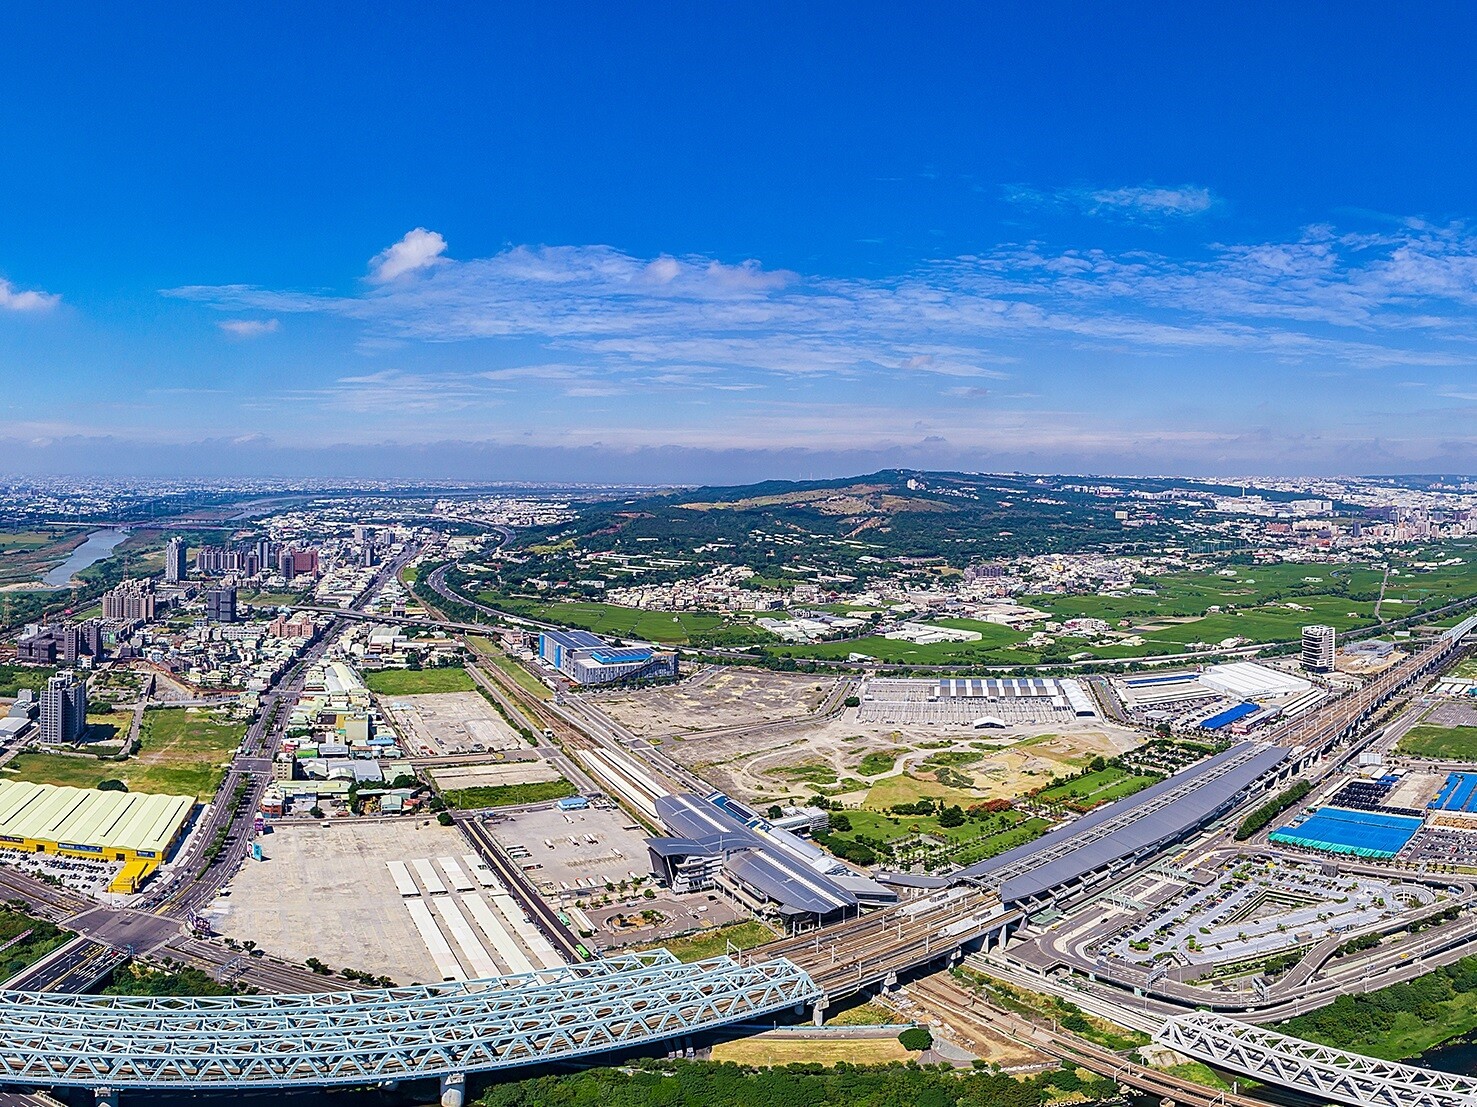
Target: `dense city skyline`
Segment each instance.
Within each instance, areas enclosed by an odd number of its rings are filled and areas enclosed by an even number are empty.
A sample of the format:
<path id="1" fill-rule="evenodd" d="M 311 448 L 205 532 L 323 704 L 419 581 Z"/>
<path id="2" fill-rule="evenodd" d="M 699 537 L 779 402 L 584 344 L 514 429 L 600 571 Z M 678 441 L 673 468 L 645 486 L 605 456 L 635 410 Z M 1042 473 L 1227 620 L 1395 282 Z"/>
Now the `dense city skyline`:
<path id="1" fill-rule="evenodd" d="M 1468 128 L 1477 86 L 1455 56 L 1473 16 L 1454 5 L 1392 20 L 1373 7 L 1333 28 L 1313 8 L 1171 26 L 1147 13 L 862 12 L 772 10 L 725 22 L 675 11 L 624 21 L 592 9 L 567 18 L 393 13 L 371 27 L 316 14 L 293 23 L 179 9 L 150 24 L 94 9 L 84 34 L 41 15 L 7 14 L 23 94 L 3 109 L 15 150 L 0 179 L 0 354 L 9 384 L 0 467 L 20 472 L 721 481 L 842 475 L 890 465 L 981 470 L 1227 473 L 1470 472 L 1477 245 Z"/>

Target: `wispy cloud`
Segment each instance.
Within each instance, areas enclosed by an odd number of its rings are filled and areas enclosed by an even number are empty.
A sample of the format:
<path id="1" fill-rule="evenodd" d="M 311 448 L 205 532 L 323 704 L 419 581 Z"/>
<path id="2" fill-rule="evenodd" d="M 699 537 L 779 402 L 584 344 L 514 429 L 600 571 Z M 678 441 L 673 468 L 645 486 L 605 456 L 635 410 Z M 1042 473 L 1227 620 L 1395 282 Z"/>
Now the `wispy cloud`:
<path id="1" fill-rule="evenodd" d="M 254 338 L 276 333 L 280 328 L 279 320 L 275 318 L 262 320 L 252 319 L 236 319 L 221 321 L 216 325 L 224 332 L 238 338 Z"/>
<path id="2" fill-rule="evenodd" d="M 1149 184 L 1133 186 L 1107 187 L 1071 186 L 1045 189 L 1023 185 L 1006 186 L 1004 193 L 1007 200 L 1029 206 L 1070 208 L 1089 215 L 1105 215 L 1141 221 L 1171 220 L 1202 215 L 1216 207 L 1219 201 L 1209 188 L 1190 184 L 1170 187 Z"/>
<path id="3" fill-rule="evenodd" d="M 246 286 L 195 286 L 170 293 L 229 311 L 326 314 L 356 321 L 375 343 L 513 339 L 539 342 L 555 362 L 613 373 L 696 368 L 741 375 L 879 377 L 943 376 L 1001 378 L 1040 357 L 1042 343 L 1145 357 L 1212 351 L 1340 367 L 1471 365 L 1477 333 L 1477 238 L 1469 227 L 1408 222 L 1394 231 L 1362 236 L 1314 226 L 1290 241 L 1210 245 L 1189 258 L 1140 251 L 1050 250 L 1038 243 L 1005 244 L 983 254 L 941 260 L 896 277 L 873 279 L 820 277 L 694 256 L 641 259 L 605 246 L 515 247 L 488 258 L 456 262 L 439 256 L 435 266 L 400 270 L 400 278 L 351 295 L 271 290 Z"/>
<path id="4" fill-rule="evenodd" d="M 58 295 L 35 290 L 23 290 L 17 288 L 7 280 L 0 278 L 0 310 L 6 311 L 23 312 L 44 311 L 57 305 L 62 298 Z"/>

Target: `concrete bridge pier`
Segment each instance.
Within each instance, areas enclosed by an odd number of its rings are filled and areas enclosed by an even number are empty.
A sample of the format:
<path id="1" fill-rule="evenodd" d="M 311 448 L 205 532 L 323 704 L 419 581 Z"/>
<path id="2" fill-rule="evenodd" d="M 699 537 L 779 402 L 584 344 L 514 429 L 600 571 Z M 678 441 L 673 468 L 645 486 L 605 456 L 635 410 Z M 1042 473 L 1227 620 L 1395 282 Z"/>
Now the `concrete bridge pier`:
<path id="1" fill-rule="evenodd" d="M 465 1097 L 465 1073 L 450 1073 L 440 1077 L 440 1101 L 441 1107 L 464 1107 Z"/>
<path id="2" fill-rule="evenodd" d="M 116 1089 L 109 1087 L 99 1087 L 94 1090 L 96 1107 L 119 1107 L 119 1094 Z"/>
<path id="3" fill-rule="evenodd" d="M 822 996 L 814 1002 L 813 1009 L 813 1024 L 818 1027 L 824 1025 L 825 1013 L 829 1005 L 828 999 L 824 996 Z"/>

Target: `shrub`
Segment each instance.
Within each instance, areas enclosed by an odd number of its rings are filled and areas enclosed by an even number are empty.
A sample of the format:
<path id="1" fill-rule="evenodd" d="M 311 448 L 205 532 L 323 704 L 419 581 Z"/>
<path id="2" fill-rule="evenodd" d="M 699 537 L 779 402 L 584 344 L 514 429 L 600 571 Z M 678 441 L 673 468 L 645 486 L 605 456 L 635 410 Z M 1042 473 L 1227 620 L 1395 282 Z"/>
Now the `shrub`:
<path id="1" fill-rule="evenodd" d="M 926 1027 L 914 1026 L 903 1031 L 898 1035 L 898 1039 L 905 1049 L 915 1052 L 922 1052 L 931 1048 L 933 1041 L 931 1033 Z"/>

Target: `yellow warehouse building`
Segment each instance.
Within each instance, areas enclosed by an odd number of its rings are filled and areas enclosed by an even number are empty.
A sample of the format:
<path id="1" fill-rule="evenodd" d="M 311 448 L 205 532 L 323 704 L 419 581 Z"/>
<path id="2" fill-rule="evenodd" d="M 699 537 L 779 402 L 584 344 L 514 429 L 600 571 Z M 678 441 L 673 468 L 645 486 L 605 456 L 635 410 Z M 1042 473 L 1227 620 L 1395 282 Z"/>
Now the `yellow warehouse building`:
<path id="1" fill-rule="evenodd" d="M 0 779 L 0 847 L 32 853 L 44 853 L 124 863 L 110 890 L 133 893 L 164 860 L 179 839 L 196 801 L 190 797 L 92 790 Z"/>

